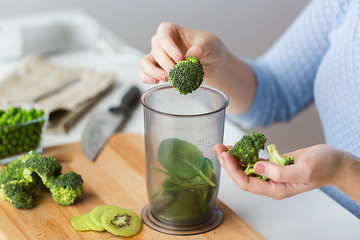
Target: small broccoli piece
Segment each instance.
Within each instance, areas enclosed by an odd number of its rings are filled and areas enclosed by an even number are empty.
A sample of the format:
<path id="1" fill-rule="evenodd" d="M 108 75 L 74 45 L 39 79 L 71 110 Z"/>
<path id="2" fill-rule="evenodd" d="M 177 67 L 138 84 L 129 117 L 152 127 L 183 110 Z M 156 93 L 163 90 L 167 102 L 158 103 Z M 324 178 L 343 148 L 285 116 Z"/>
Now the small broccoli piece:
<path id="1" fill-rule="evenodd" d="M 83 192 L 83 181 L 81 177 L 81 175 L 77 174 L 74 172 L 67 172 L 67 173 L 59 175 L 58 177 L 50 178 L 46 185 L 49 188 L 54 200 L 58 203 L 65 206 L 73 204 L 77 198 L 81 196 Z"/>
<path id="2" fill-rule="evenodd" d="M 245 135 L 237 142 L 234 145 L 228 152 L 235 157 L 240 159 L 241 163 L 244 165 L 251 165 L 255 164 L 258 160 L 258 157 L 260 150 L 264 149 L 266 140 L 267 140 L 264 134 L 253 132 L 252 131 L 251 135 Z"/>
<path id="3" fill-rule="evenodd" d="M 40 155 L 31 155 L 29 159 L 26 160 L 25 164 L 25 168 L 23 172 L 23 176 L 24 175 L 26 179 L 27 177 L 32 176 L 36 181 L 40 188 L 45 191 L 48 191 L 47 187 L 46 189 L 47 182 L 50 178 L 59 176 L 60 175 L 62 170 L 62 166 L 60 164 L 57 160 L 57 159 L 51 156 L 44 157 Z M 36 174 L 35 176 L 33 175 Z"/>
<path id="4" fill-rule="evenodd" d="M 31 155 L 30 154 L 26 154 L 26 155 L 16 159 L 10 163 L 5 167 L 4 167 L 0 173 L 0 185 L 8 182 L 14 180 L 27 180 L 31 182 L 32 180 L 31 176 L 25 176 L 24 177 L 23 172 L 25 168 L 25 161 L 29 159 Z"/>
<path id="5" fill-rule="evenodd" d="M 5 200 L 8 201 L 17 208 L 21 208 L 28 209 L 33 207 L 34 203 L 34 198 L 36 191 L 36 186 L 34 183 L 26 181 L 27 180 L 13 180 L 2 184 L 0 190 L 0 197 Z"/>
<path id="6" fill-rule="evenodd" d="M 272 145 L 268 145 L 267 148 L 269 155 L 269 162 L 270 162 L 284 166 L 285 165 L 290 165 L 294 163 L 294 157 L 292 156 L 282 156 L 279 152 L 274 144 L 270 144 Z"/>
<path id="7" fill-rule="evenodd" d="M 180 94 L 185 95 L 194 91 L 199 88 L 203 80 L 204 74 L 203 67 L 199 60 L 195 57 L 188 57 L 186 60 L 178 62 L 168 74 L 169 82 L 171 82 L 175 88 Z"/>
<path id="8" fill-rule="evenodd" d="M 247 168 L 243 171 L 246 175 L 255 174 L 258 178 L 266 180 L 267 178 L 260 175 L 256 174 L 253 168 L 256 162 L 260 160 L 258 156 L 261 149 L 262 151 L 265 147 L 266 138 L 264 134 L 260 133 L 252 132 L 251 135 L 245 135 L 237 142 L 236 142 L 232 148 L 228 150 L 229 153 L 240 161 L 241 164 Z"/>

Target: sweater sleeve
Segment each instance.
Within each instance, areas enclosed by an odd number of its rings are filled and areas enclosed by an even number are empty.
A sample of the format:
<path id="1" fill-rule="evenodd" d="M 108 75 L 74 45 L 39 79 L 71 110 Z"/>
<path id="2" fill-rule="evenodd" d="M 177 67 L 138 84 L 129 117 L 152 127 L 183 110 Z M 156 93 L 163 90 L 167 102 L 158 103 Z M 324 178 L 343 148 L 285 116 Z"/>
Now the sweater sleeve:
<path id="1" fill-rule="evenodd" d="M 249 128 L 253 126 L 268 126 L 278 121 L 288 121 L 293 116 L 311 103 L 314 99 L 313 95 L 314 81 L 318 67 L 329 46 L 329 41 L 328 37 L 332 24 L 332 8 L 330 1 L 317 0 L 310 3 L 295 20 L 273 46 L 262 56 L 253 61 L 249 60 L 245 60 L 252 68 L 255 74 L 257 81 L 257 90 L 254 102 L 250 108 L 244 113 L 240 115 L 230 117 L 241 124 L 244 128 Z"/>

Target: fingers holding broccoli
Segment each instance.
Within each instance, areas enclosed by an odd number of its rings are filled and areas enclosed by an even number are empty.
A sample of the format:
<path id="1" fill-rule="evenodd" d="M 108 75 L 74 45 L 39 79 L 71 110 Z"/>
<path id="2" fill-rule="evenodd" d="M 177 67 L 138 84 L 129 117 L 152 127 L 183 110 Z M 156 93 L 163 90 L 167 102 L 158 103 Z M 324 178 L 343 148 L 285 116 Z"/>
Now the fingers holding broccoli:
<path id="1" fill-rule="evenodd" d="M 267 140 L 263 133 L 259 133 L 253 132 L 249 135 L 245 135 L 228 150 L 229 153 L 240 162 L 241 165 L 245 167 L 244 173 L 249 176 L 254 176 L 263 180 L 267 180 L 267 178 L 258 174 L 254 171 L 254 167 L 255 163 L 259 161 L 259 152 L 265 149 L 265 144 Z M 267 145 L 267 150 L 269 154 L 269 162 L 284 166 L 285 165 L 290 165 L 294 163 L 294 156 L 282 156 L 276 148 L 275 144 Z"/>

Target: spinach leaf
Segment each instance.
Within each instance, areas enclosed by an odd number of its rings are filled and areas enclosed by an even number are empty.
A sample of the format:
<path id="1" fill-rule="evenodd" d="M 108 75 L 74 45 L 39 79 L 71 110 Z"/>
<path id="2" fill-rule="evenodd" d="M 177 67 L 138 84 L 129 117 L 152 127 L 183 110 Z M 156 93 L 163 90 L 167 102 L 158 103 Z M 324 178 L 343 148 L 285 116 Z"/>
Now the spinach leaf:
<path id="1" fill-rule="evenodd" d="M 199 176 L 210 185 L 215 186 L 206 175 L 205 176 L 201 170 L 202 166 L 203 167 L 205 159 L 201 151 L 193 144 L 186 141 L 174 138 L 170 138 L 162 141 L 159 147 L 158 153 L 158 157 L 160 162 L 164 168 L 168 170 L 172 175 L 179 178 L 188 179 L 197 176 Z"/>
<path id="2" fill-rule="evenodd" d="M 161 189 L 152 195 L 152 199 L 161 196 L 158 201 L 154 202 L 156 209 L 161 212 L 160 215 L 175 220 L 184 220 L 189 221 L 194 220 L 198 220 L 209 210 L 209 206 L 216 188 L 216 177 L 213 171 L 213 165 L 211 160 L 203 156 L 203 154 L 195 145 L 183 140 L 172 138 L 164 140 L 160 145 L 158 152 L 159 163 L 165 168 L 163 169 L 153 165 L 151 168 L 165 175 L 165 179 L 161 185 Z"/>

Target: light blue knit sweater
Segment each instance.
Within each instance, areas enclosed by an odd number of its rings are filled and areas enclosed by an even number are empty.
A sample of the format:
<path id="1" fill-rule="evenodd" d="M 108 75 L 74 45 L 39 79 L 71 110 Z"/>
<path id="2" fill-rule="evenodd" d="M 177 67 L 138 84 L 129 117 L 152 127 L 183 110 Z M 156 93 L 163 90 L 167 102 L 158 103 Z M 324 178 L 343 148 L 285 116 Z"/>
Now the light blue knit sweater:
<path id="1" fill-rule="evenodd" d="M 258 82 L 257 95 L 251 108 L 243 114 L 237 117 L 241 124 L 247 128 L 257 125 L 267 126 L 277 121 L 287 121 L 298 112 L 302 110 L 314 101 L 318 110 L 325 134 L 326 143 L 335 147 L 348 151 L 356 156 L 360 156 L 360 0 L 314 0 L 308 5 L 288 29 L 272 47 L 265 54 L 254 61 L 249 61 L 256 75 Z M 332 197 L 360 219 L 360 206 L 335 187 L 327 186 L 321 189 Z"/>

